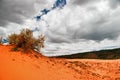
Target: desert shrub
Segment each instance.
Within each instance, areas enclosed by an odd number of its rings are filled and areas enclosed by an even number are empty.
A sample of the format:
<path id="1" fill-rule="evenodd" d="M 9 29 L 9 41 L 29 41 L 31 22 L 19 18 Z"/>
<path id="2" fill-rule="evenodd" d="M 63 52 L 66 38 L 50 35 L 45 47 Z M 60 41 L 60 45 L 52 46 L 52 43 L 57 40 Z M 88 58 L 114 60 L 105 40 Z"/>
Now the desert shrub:
<path id="1" fill-rule="evenodd" d="M 2 37 L 0 35 L 0 45 L 2 42 Z"/>
<path id="2" fill-rule="evenodd" d="M 12 35 L 8 36 L 9 43 L 12 44 L 17 45 L 18 41 L 18 35 L 14 33 L 15 34 L 10 34 Z"/>
<path id="3" fill-rule="evenodd" d="M 44 46 L 45 36 L 41 35 L 40 35 L 37 40 L 37 50 L 41 50 L 39 49 L 44 48 Z"/>
<path id="4" fill-rule="evenodd" d="M 16 48 L 21 48 L 24 50 L 22 51 L 27 51 L 33 49 L 41 50 L 39 49 L 43 48 L 44 44 L 44 42 L 45 38 L 43 41 L 43 37 L 45 36 L 42 36 L 37 39 L 33 37 L 33 32 L 31 30 L 27 29 L 22 29 L 20 33 L 21 34 L 12 34 L 9 36 L 8 37 L 9 42 L 10 44 L 14 44 Z M 41 46 L 42 46 L 42 47 L 41 48 Z"/>

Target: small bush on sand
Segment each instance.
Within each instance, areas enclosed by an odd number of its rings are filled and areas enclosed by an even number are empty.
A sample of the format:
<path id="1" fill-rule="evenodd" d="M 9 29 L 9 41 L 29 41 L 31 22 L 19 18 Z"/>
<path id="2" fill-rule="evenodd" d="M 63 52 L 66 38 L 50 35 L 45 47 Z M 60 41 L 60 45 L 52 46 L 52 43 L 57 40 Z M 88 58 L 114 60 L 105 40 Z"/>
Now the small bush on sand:
<path id="1" fill-rule="evenodd" d="M 2 37 L 0 35 L 0 45 L 2 42 Z"/>
<path id="2" fill-rule="evenodd" d="M 38 44 L 36 44 L 37 48 L 35 49 L 40 50 L 42 48 L 44 48 L 44 44 L 45 38 L 43 35 L 40 35 L 38 38 L 36 43 Z"/>
<path id="3" fill-rule="evenodd" d="M 16 33 L 9 35 L 11 36 L 8 36 L 9 43 L 15 45 L 16 48 L 22 48 L 24 52 L 25 51 L 28 51 L 32 49 L 37 49 L 39 51 L 42 47 L 43 49 L 45 38 L 45 37 L 41 35 L 38 39 L 34 38 L 33 36 L 33 32 L 31 30 L 27 29 L 22 29 L 24 30 L 21 30 L 20 34 L 14 34 Z"/>
<path id="4" fill-rule="evenodd" d="M 14 33 L 15 34 L 10 34 L 12 35 L 8 36 L 9 43 L 12 44 L 17 45 L 18 41 L 18 36 L 20 35 L 18 35 Z"/>

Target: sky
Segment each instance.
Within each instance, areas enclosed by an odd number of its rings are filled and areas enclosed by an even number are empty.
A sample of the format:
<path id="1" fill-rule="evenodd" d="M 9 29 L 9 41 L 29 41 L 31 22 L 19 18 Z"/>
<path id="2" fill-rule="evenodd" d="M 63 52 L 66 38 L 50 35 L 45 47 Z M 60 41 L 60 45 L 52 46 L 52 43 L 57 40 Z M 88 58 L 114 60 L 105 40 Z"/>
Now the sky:
<path id="1" fill-rule="evenodd" d="M 66 55 L 81 52 L 95 51 L 105 49 L 120 48 L 120 0 L 67 0 L 67 4 L 62 8 L 57 8 L 53 10 L 52 10 L 47 14 L 43 16 L 42 17 L 40 21 L 36 21 L 35 16 L 39 15 L 41 10 L 46 9 L 51 9 L 56 0 L 0 0 L 0 35 L 4 37 L 6 37 L 12 33 L 19 33 L 21 29 L 25 28 L 29 28 L 32 30 L 37 28 L 39 31 L 34 31 L 34 36 L 36 37 L 40 34 L 44 34 L 46 38 L 45 47 L 45 48 L 41 50 L 42 53 L 47 56 Z"/>

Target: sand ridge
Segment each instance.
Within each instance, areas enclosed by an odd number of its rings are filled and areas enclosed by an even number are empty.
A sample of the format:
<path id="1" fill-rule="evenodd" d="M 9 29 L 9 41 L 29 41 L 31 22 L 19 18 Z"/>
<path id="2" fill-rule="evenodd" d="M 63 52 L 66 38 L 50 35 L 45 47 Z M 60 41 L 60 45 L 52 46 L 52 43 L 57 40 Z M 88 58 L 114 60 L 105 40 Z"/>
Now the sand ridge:
<path id="1" fill-rule="evenodd" d="M 36 53 L 35 55 L 35 53 L 25 54 L 21 52 L 14 52 L 10 50 L 13 47 L 11 46 L 0 46 L 0 80 L 72 80 L 70 79 L 75 80 L 79 80 L 75 78 L 74 79 L 74 74 L 71 69 L 70 69 L 66 67 L 61 64 L 57 63 L 58 62 L 54 61 L 56 59 L 51 59 L 43 56 Z M 71 72 L 73 74 L 68 74 Z M 61 60 L 57 61 L 59 62 Z"/>
<path id="2" fill-rule="evenodd" d="M 54 58 L 50 58 L 43 56 L 42 55 L 38 53 L 33 51 L 26 54 L 20 51 L 15 52 L 10 50 L 14 46 L 10 46 L 0 45 L 0 80 L 120 80 L 120 60 L 100 60 L 82 59 L 68 59 Z"/>

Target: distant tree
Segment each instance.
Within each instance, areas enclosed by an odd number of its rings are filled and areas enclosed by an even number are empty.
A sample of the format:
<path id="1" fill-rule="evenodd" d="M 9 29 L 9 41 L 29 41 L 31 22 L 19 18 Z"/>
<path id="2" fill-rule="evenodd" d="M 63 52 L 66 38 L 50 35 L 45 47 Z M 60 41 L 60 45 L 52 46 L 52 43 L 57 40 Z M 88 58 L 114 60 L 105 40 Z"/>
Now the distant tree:
<path id="1" fill-rule="evenodd" d="M 25 51 L 32 50 L 30 49 L 35 49 L 39 51 L 42 47 L 43 49 L 45 38 L 44 36 L 41 36 L 37 39 L 33 37 L 33 32 L 29 29 L 22 29 L 20 33 L 21 34 L 14 34 L 16 33 L 9 35 L 11 36 L 8 36 L 9 43 L 15 45 L 16 48 L 21 48 Z"/>

